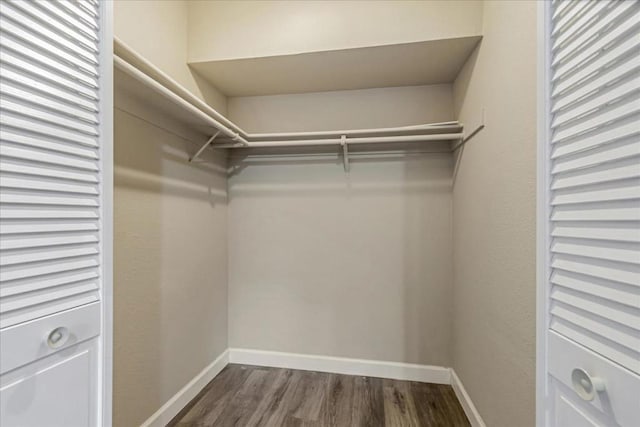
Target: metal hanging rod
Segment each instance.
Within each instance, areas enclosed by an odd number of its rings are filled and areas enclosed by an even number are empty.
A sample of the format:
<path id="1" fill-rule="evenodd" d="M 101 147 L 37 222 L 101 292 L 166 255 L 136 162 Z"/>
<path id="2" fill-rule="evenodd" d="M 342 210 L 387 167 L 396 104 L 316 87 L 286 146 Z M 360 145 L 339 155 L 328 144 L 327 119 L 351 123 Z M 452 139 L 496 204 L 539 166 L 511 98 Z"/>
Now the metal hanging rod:
<path id="1" fill-rule="evenodd" d="M 339 146 L 343 144 L 343 138 L 333 138 L 329 139 L 293 140 L 267 141 L 252 141 L 245 144 L 235 144 L 231 143 L 213 144 L 217 148 L 253 148 L 276 147 L 290 147 L 313 146 L 331 146 L 329 145 Z M 412 135 L 398 136 L 363 137 L 359 138 L 344 138 L 348 144 L 374 144 L 383 143 L 406 142 L 446 141 L 462 139 L 462 133 L 448 133 L 446 134 Z"/>
<path id="2" fill-rule="evenodd" d="M 243 143 L 247 142 L 244 138 L 237 133 L 231 130 L 216 120 L 159 83 L 136 68 L 118 56 L 114 55 L 114 64 L 117 68 L 135 79 L 146 86 L 187 110 L 205 122 L 219 130 L 222 134 L 231 139 Z"/>
<path id="3" fill-rule="evenodd" d="M 346 130 L 324 131 L 292 132 L 278 133 L 253 133 L 249 134 L 250 140 L 268 140 L 281 138 L 282 139 L 294 139 L 302 137 L 329 137 L 333 136 L 338 137 L 342 135 L 350 136 L 374 134 L 383 134 L 409 132 L 418 132 L 422 130 L 436 131 L 449 129 L 453 130 L 461 128 L 461 125 L 455 121 L 437 123 L 385 128 L 357 129 Z"/>
<path id="4" fill-rule="evenodd" d="M 358 129 L 302 132 L 249 133 L 244 130 L 196 96 L 170 76 L 161 70 L 118 38 L 114 36 L 114 54 L 125 62 L 132 64 L 134 68 L 139 69 L 140 73 L 169 91 L 173 92 L 188 103 L 194 106 L 246 140 L 256 141 L 266 139 L 302 139 L 312 137 L 339 137 L 343 135 L 351 136 L 367 134 L 385 134 L 424 130 L 441 130 L 445 127 L 457 128 L 462 126 L 456 121 L 451 121 L 436 123 L 384 128 Z M 161 82 L 156 81 L 152 76 L 157 76 Z M 147 76 L 145 69 L 152 75 Z"/>
<path id="5" fill-rule="evenodd" d="M 151 74 L 150 78 L 155 81 L 155 76 L 160 80 L 159 84 L 164 87 L 175 93 L 189 103 L 195 106 L 211 117 L 238 134 L 242 138 L 247 138 L 247 133 L 238 126 L 195 95 L 175 80 L 129 46 L 117 37 L 114 37 L 114 55 L 119 57 L 141 71 L 144 75 Z"/>
<path id="6" fill-rule="evenodd" d="M 267 147 L 291 147 L 335 145 L 342 146 L 346 154 L 345 168 L 348 167 L 348 144 L 370 144 L 404 142 L 449 141 L 462 141 L 462 125 L 455 121 L 399 127 L 326 131 L 270 133 L 247 133 L 203 101 L 198 98 L 165 73 L 116 38 L 114 44 L 115 49 L 114 64 L 117 68 L 152 90 L 158 93 L 210 126 L 218 130 L 196 153 L 189 161 L 195 160 L 208 146 L 231 149 Z M 120 56 L 120 54 L 149 72 L 142 71 Z M 213 143 L 218 136 L 225 142 Z M 162 83 L 149 75 L 158 76 Z M 412 133 L 408 135 L 396 135 L 399 133 Z"/>

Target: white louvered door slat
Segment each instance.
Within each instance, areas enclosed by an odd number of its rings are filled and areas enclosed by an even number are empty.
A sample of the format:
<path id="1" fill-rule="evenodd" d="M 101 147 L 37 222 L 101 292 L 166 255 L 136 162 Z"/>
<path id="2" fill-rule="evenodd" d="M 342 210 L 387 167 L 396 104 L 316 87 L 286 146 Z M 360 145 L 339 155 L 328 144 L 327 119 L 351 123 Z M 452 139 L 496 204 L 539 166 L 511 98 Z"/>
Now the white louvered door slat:
<path id="1" fill-rule="evenodd" d="M 36 19 L 30 14 L 25 12 L 23 8 L 20 8 L 20 3 L 14 2 L 6 2 L 3 6 L 0 15 L 22 27 L 27 27 L 30 32 L 35 32 L 37 37 L 43 38 L 61 49 L 82 60 L 94 65 L 98 63 L 97 52 L 93 49 L 66 37 L 50 27 L 46 22 Z"/>
<path id="2" fill-rule="evenodd" d="M 72 3 L 7 1 L 3 0 L 0 15 L 2 55 L 0 59 L 0 121 L 2 128 L 0 139 L 0 303 L 0 329 L 73 307 L 99 301 L 99 243 L 100 171 L 98 146 L 99 98 L 97 79 L 99 74 L 97 9 L 95 4 L 76 5 Z"/>
<path id="3" fill-rule="evenodd" d="M 6 47 L 12 43 L 5 43 L 6 38 L 0 37 L 0 61 L 6 68 L 5 76 L 8 76 L 10 71 L 14 70 L 22 75 L 36 78 L 36 82 L 48 85 L 44 92 L 48 92 L 50 88 L 59 88 L 66 91 L 66 93 L 73 96 L 77 95 L 86 98 L 91 99 L 95 96 L 95 92 L 94 88 L 86 85 L 84 81 L 81 81 L 70 74 L 61 74 L 43 62 L 37 62 L 31 58 L 27 60 L 25 56 Z"/>
<path id="4" fill-rule="evenodd" d="M 4 160 L 0 160 L 0 171 L 16 174 L 30 175 L 38 177 L 45 177 L 57 179 L 65 179 L 71 181 L 79 181 L 97 184 L 98 180 L 94 174 L 83 171 L 71 171 L 60 168 L 28 166 Z"/>
<path id="5" fill-rule="evenodd" d="M 37 2 L 28 2 L 11 0 L 11 6 L 36 20 L 41 24 L 51 29 L 59 36 L 64 37 L 83 48 L 95 53 L 99 52 L 96 47 L 95 40 L 88 38 L 81 33 L 75 30 L 65 23 L 55 19 L 51 19 L 52 16 L 38 6 Z"/>
<path id="6" fill-rule="evenodd" d="M 58 85 L 50 84 L 45 83 L 26 74 L 7 67 L 3 71 L 2 80 L 18 87 L 27 87 L 36 93 L 44 94 L 56 101 L 61 102 L 83 109 L 95 112 L 95 103 L 78 93 L 72 90 L 66 90 Z"/>
<path id="7" fill-rule="evenodd" d="M 63 164 L 68 167 L 78 169 L 80 174 L 83 170 L 97 171 L 97 166 L 95 162 L 97 155 L 94 150 L 86 149 L 84 147 L 62 144 L 55 141 L 47 140 L 39 136 L 22 135 L 13 131 L 7 129 L 3 134 L 4 142 L 13 144 L 0 145 L 0 154 L 4 159 L 27 160 L 36 161 L 40 163 L 47 164 L 46 166 Z M 19 146 L 24 144 L 26 147 Z"/>
<path id="8" fill-rule="evenodd" d="M 547 418 L 554 427 L 566 427 L 569 419 L 574 426 L 635 426 L 640 418 L 636 402 L 628 396 L 640 396 L 640 36 L 640 1 L 568 1 L 554 0 L 548 10 L 548 79 L 547 110 L 546 187 L 547 234 L 545 238 L 548 260 L 547 303 L 547 368 L 552 411 Z M 605 384 L 600 391 L 589 394 L 591 380 L 579 376 L 585 373 L 591 377 L 601 378 Z"/>
<path id="9" fill-rule="evenodd" d="M 59 73 L 61 79 L 74 79 L 86 86 L 96 88 L 98 87 L 96 76 L 90 75 L 76 66 L 76 64 L 67 62 L 65 59 L 57 58 L 44 49 L 35 44 L 27 44 L 23 42 L 16 36 L 8 32 L 3 32 L 0 38 L 0 45 L 10 53 L 22 58 L 23 62 L 15 62 L 19 65 L 29 69 L 28 63 L 33 62 L 38 66 L 51 69 L 53 71 Z"/>
<path id="10" fill-rule="evenodd" d="M 628 74 L 622 84 L 601 88 L 579 102 L 556 110 L 551 120 L 551 143 L 559 146 L 553 152 L 550 202 L 553 209 L 567 209 L 551 213 L 552 228 L 556 230 L 567 229 L 562 214 L 581 211 L 592 215 L 591 222 L 573 222 L 570 235 L 552 234 L 551 249 L 552 256 L 561 262 L 569 256 L 575 264 L 601 265 L 603 269 L 619 271 L 612 277 L 627 276 L 636 277 L 640 272 L 640 243 L 632 237 L 637 235 L 640 223 L 625 215 L 640 208 L 640 121 L 640 73 Z M 640 2 L 606 2 L 591 9 L 602 8 L 597 14 L 602 19 L 585 27 L 580 18 L 558 30 L 557 40 L 574 25 L 583 25 L 579 30 L 591 41 L 580 45 L 583 50 L 572 48 L 569 42 L 565 48 L 569 53 L 560 48 L 553 52 L 553 56 L 570 56 L 578 58 L 602 45 L 602 38 L 589 37 L 590 32 L 598 36 L 598 30 L 616 24 L 618 29 L 638 28 Z M 556 61 L 551 77 L 555 92 L 561 88 L 569 91 L 584 84 L 584 80 L 597 78 L 595 74 L 606 71 L 601 67 L 619 53 L 640 45 L 637 33 L 621 31 L 622 36 L 610 42 L 608 49 L 600 50 L 598 56 L 588 55 L 590 60 L 566 73 L 561 61 Z M 617 143 L 606 137 L 608 131 L 619 129 L 618 124 L 631 116 L 632 120 L 625 123 L 624 142 Z M 590 340 L 612 341 L 610 334 L 601 334 L 605 329 L 599 329 Z M 640 291 L 632 296 L 637 302 L 638 308 L 633 315 L 640 320 Z M 564 330 L 577 323 L 574 318 L 565 316 Z M 640 361 L 625 367 L 640 374 Z M 640 322 L 630 324 L 636 336 L 640 336 Z M 640 360 L 640 347 L 630 349 L 633 357 Z M 604 135 L 595 144 L 586 144 L 592 137 Z M 619 229 L 629 229 L 629 237 L 620 237 Z M 555 284 L 552 292 L 562 292 L 562 284 Z M 610 302 L 597 300 L 593 304 L 602 304 L 603 310 Z M 620 57 L 619 62 L 625 64 L 629 57 Z M 562 173 L 571 173 L 571 178 L 563 177 Z M 598 212 L 612 214 L 598 217 Z M 600 315 L 602 323 L 608 320 Z M 640 61 L 637 56 L 632 61 Z"/>

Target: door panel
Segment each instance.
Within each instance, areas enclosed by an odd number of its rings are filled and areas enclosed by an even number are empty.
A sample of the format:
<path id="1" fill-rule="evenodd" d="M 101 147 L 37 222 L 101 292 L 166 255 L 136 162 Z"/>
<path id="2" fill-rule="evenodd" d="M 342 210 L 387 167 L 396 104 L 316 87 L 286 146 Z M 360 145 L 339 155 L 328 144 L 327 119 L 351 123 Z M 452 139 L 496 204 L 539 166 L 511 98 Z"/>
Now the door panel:
<path id="1" fill-rule="evenodd" d="M 599 425 L 611 425 L 634 426 L 639 421 L 640 393 L 633 393 L 640 391 L 640 376 L 586 348 L 572 340 L 551 330 L 549 334 L 548 349 L 549 355 L 554 357 L 549 364 L 549 373 L 552 378 L 555 392 L 560 395 L 569 396 L 571 400 L 571 405 L 586 413 L 597 411 L 608 423 Z M 581 399 L 575 389 L 581 385 L 575 385 L 572 376 L 575 369 L 581 369 L 589 374 L 593 378 L 601 378 L 604 382 L 604 390 L 600 392 L 595 392 L 593 399 L 589 401 Z M 557 411 L 568 408 L 565 404 L 556 407 Z M 560 423 L 556 426 L 570 427 L 574 425 Z"/>
<path id="2" fill-rule="evenodd" d="M 618 426 L 614 419 L 609 419 L 593 410 L 590 410 L 581 403 L 575 400 L 575 394 L 572 390 L 565 387 L 561 384 L 554 384 L 553 388 L 555 395 L 555 417 L 554 421 L 556 426 L 575 427 L 598 427 L 603 425 Z"/>
<path id="3" fill-rule="evenodd" d="M 30 2 L 3 0 L 0 10 L 0 26 L 2 30 L 0 61 L 0 123 L 2 127 L 0 144 L 0 328 L 6 328 L 44 316 L 100 300 L 102 178 L 101 173 L 102 150 L 99 131 L 101 97 L 97 77 L 100 70 L 95 54 L 101 45 L 95 17 L 76 16 L 62 1 Z M 79 25 L 94 36 L 89 48 L 79 42 L 78 33 Z M 83 6 L 98 13 L 98 4 L 87 3 Z"/>
<path id="4" fill-rule="evenodd" d="M 0 426 L 5 427 L 88 427 L 111 424 L 111 362 L 110 349 L 112 195 L 112 2 L 99 0 L 54 0 L 40 1 L 0 0 L 0 394 Z"/>
<path id="5" fill-rule="evenodd" d="M 637 427 L 640 423 L 640 84 L 640 1 L 618 1 L 555 0 L 541 3 L 543 30 L 542 84 L 543 98 L 540 178 L 541 246 L 541 295 L 539 305 L 543 320 L 539 342 L 547 351 L 539 380 L 544 391 L 539 402 L 546 406 L 537 423 L 559 427 L 604 426 Z"/>
<path id="6" fill-rule="evenodd" d="M 93 303 L 87 305 L 0 330 L 0 375 L 76 344 L 99 335 L 100 331 L 100 320 L 101 312 L 100 303 Z M 56 342 L 49 342 L 51 336 Z"/>
<path id="7" fill-rule="evenodd" d="M 0 424 L 4 427 L 85 427 L 95 425 L 98 397 L 96 380 L 98 340 L 94 339 L 65 349 L 2 376 L 0 380 Z"/>

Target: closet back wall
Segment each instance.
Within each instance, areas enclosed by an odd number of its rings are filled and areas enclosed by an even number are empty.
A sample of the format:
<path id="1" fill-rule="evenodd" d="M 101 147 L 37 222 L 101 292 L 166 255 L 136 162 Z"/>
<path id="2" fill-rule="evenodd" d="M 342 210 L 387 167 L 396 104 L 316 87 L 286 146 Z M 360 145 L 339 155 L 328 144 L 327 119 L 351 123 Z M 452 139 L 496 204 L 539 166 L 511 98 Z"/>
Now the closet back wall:
<path id="1" fill-rule="evenodd" d="M 449 366 L 452 263 L 451 158 L 450 153 L 424 154 L 352 157 L 351 173 L 344 173 L 341 159 L 334 154 L 323 158 L 307 157 L 234 161 L 244 167 L 229 178 L 229 324 L 230 347 Z M 312 130 L 405 125 L 452 119 L 451 86 L 435 87 L 397 88 L 229 99 L 230 118 L 251 131 L 270 131 L 269 122 L 281 130 Z"/>
<path id="2" fill-rule="evenodd" d="M 168 118 L 140 107 L 123 93 L 116 91 L 115 127 L 114 292 L 114 361 L 113 426 L 139 426 L 227 349 L 227 221 L 225 157 L 205 153 L 206 163 L 188 164 L 187 159 L 198 147 L 184 137 L 202 141 L 205 136 L 195 135 L 175 124 Z"/>
<path id="3" fill-rule="evenodd" d="M 453 109 L 452 88 L 450 84 L 412 86 L 310 93 L 287 95 L 236 97 L 228 98 L 228 112 L 231 119 L 241 124 L 246 130 L 260 132 L 290 132 L 316 130 L 350 129 L 401 126 L 430 122 L 438 122 L 452 120 Z"/>

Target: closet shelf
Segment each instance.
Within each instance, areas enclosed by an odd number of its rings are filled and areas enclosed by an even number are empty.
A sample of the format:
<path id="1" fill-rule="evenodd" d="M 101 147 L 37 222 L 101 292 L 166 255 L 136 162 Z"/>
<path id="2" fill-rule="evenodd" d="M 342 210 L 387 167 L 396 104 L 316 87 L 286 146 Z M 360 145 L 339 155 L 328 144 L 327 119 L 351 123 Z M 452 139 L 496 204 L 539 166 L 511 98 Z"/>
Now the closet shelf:
<path id="1" fill-rule="evenodd" d="M 118 71 L 129 77 L 128 81 L 118 83 L 127 91 L 138 94 L 140 98 L 202 132 L 211 136 L 190 160 L 196 159 L 208 146 L 220 149 L 239 149 L 272 147 L 281 148 L 287 147 L 330 146 L 342 147 L 344 154 L 348 153 L 347 145 L 358 144 L 384 144 L 388 145 L 397 143 L 450 142 L 455 145 L 463 139 L 463 126 L 455 121 L 399 127 L 368 129 L 356 129 L 304 132 L 258 133 L 248 133 L 203 101 L 117 38 L 114 38 L 114 65 Z M 117 79 L 124 80 L 121 75 Z"/>

